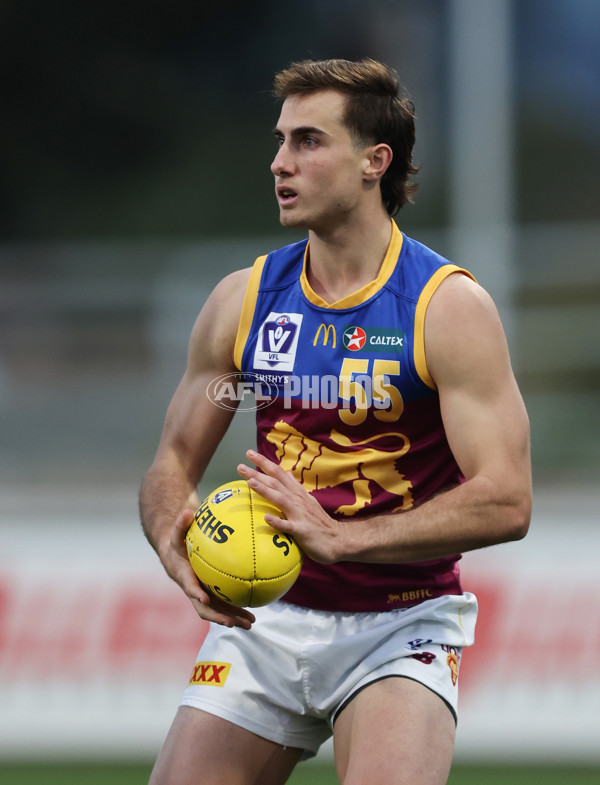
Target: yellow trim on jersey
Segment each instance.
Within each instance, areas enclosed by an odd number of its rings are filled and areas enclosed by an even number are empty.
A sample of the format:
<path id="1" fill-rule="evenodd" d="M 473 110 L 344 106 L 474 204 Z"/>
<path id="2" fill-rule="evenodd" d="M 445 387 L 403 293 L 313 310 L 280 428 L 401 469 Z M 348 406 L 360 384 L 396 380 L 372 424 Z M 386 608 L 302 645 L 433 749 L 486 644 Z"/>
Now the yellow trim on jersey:
<path id="1" fill-rule="evenodd" d="M 420 294 L 416 307 L 414 333 L 414 362 L 416 371 L 423 382 L 432 389 L 436 390 L 437 386 L 431 376 L 427 367 L 424 336 L 425 316 L 431 298 L 443 280 L 453 273 L 460 273 L 466 275 L 472 279 L 476 280 L 470 272 L 453 264 L 446 264 L 438 269 L 431 277 Z"/>
<path id="2" fill-rule="evenodd" d="M 310 285 L 306 274 L 309 251 L 309 243 L 306 248 L 303 267 L 300 279 L 302 289 L 309 302 L 320 307 L 330 309 L 342 309 L 355 307 L 365 302 L 384 286 L 394 271 L 403 244 L 403 236 L 395 222 L 391 219 L 392 229 L 391 238 L 382 264 L 377 277 L 361 288 L 347 296 L 330 304 L 315 293 Z"/>
<path id="3" fill-rule="evenodd" d="M 265 255 L 257 258 L 253 266 L 248 282 L 245 294 L 238 327 L 234 348 L 233 360 L 236 367 L 241 371 L 243 353 L 250 332 L 256 305 L 263 268 L 268 255 Z"/>

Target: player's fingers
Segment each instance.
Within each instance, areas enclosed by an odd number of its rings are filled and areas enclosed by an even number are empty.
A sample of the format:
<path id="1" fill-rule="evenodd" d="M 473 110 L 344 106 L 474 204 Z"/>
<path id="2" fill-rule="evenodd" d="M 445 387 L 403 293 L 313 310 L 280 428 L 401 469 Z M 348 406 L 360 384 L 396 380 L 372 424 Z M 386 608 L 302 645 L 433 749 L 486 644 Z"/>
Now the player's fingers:
<path id="1" fill-rule="evenodd" d="M 197 587 L 190 598 L 194 607 L 199 615 L 205 620 L 212 621 L 229 627 L 234 626 L 240 626 L 249 630 L 256 617 L 247 609 L 238 607 L 224 601 L 214 596 L 197 581 Z"/>
<path id="2" fill-rule="evenodd" d="M 275 490 L 280 489 L 283 487 L 280 480 L 270 477 L 264 473 L 244 464 L 239 464 L 237 468 L 238 474 L 244 478 L 254 490 L 257 490 L 257 492 L 262 493 L 258 488 L 269 490 Z"/>
<path id="3" fill-rule="evenodd" d="M 287 518 L 289 518 L 292 510 L 297 508 L 298 504 L 295 498 L 287 489 L 283 491 L 278 487 L 273 487 L 261 477 L 251 477 L 248 481 L 249 487 L 268 501 L 284 513 Z"/>
<path id="4" fill-rule="evenodd" d="M 205 604 L 210 604 L 210 597 L 199 582 L 187 558 L 184 560 L 178 559 L 173 570 L 170 575 L 192 601 L 196 601 Z"/>
<path id="5" fill-rule="evenodd" d="M 255 623 L 256 619 L 253 613 L 247 609 L 237 606 L 211 595 L 211 606 L 216 612 L 225 614 L 236 619 L 243 619 L 251 623 Z"/>
<path id="6" fill-rule="evenodd" d="M 278 530 L 286 533 L 292 535 L 296 533 L 298 528 L 293 520 L 287 517 L 282 518 L 270 513 L 265 513 L 265 520 L 269 525 Z"/>
<path id="7" fill-rule="evenodd" d="M 181 514 L 177 517 L 172 534 L 172 542 L 175 540 L 179 542 L 184 538 L 194 518 L 194 512 L 190 509 L 184 509 Z"/>
<path id="8" fill-rule="evenodd" d="M 274 493 L 283 494 L 283 498 L 287 500 L 295 497 L 299 497 L 306 492 L 293 476 L 279 468 L 277 472 L 273 472 L 272 476 L 252 468 L 244 464 L 240 464 L 237 468 L 238 473 L 245 479 L 246 479 L 251 487 L 277 505 L 277 501 L 270 495 Z"/>
<path id="9" fill-rule="evenodd" d="M 274 462 L 253 450 L 248 450 L 246 455 L 249 460 L 261 469 L 264 474 L 281 482 L 289 488 L 293 488 L 300 485 L 291 473 L 284 470 L 281 465 Z"/>
<path id="10" fill-rule="evenodd" d="M 270 477 L 242 464 L 238 468 L 238 473 L 246 479 L 250 488 L 274 503 L 272 495 L 276 493 L 282 494 L 288 498 L 291 494 L 291 490 L 281 484 L 279 480 Z"/>
<path id="11" fill-rule="evenodd" d="M 226 613 L 213 608 L 211 606 L 193 599 L 191 599 L 193 606 L 198 614 L 203 620 L 219 624 L 223 626 L 230 627 L 234 626 L 249 630 L 255 619 L 251 614 L 245 615 L 242 608 L 240 613 L 234 614 Z"/>
<path id="12" fill-rule="evenodd" d="M 242 626 L 248 629 L 255 620 L 254 615 L 245 609 L 223 602 L 210 593 L 198 580 L 192 571 L 193 578 L 189 580 L 187 574 L 183 579 L 181 585 L 199 616 L 204 619 L 228 626 Z M 243 624 L 238 624 L 241 619 Z"/>

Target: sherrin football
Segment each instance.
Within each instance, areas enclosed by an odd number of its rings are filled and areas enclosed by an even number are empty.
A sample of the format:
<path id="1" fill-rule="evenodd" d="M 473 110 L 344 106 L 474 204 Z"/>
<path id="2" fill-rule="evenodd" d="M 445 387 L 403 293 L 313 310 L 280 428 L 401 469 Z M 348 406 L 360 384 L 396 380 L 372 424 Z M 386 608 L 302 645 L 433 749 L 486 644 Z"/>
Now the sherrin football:
<path id="1" fill-rule="evenodd" d="M 243 607 L 256 607 L 268 604 L 279 598 L 289 590 L 300 573 L 303 554 L 291 536 L 278 531 L 265 522 L 264 515 L 269 512 L 283 518 L 281 511 L 249 487 L 247 481 L 239 480 L 224 484 L 209 494 L 195 513 L 193 521 L 186 535 L 186 544 L 190 563 L 201 583 L 212 593 L 235 605 Z"/>

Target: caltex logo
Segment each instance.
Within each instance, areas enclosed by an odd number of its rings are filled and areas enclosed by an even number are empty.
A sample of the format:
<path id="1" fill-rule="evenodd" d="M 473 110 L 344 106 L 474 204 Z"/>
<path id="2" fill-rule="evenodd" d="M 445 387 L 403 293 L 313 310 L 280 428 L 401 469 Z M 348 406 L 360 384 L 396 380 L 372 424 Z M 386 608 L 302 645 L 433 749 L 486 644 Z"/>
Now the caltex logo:
<path id="1" fill-rule="evenodd" d="M 367 337 L 366 332 L 361 327 L 355 326 L 347 327 L 343 334 L 343 343 L 345 348 L 351 351 L 359 351 L 365 344 Z"/>
<path id="2" fill-rule="evenodd" d="M 385 354 L 402 354 L 404 350 L 405 333 L 403 329 L 397 328 L 370 326 L 364 328 L 353 325 L 344 327 L 343 342 L 345 349 L 355 352 Z"/>

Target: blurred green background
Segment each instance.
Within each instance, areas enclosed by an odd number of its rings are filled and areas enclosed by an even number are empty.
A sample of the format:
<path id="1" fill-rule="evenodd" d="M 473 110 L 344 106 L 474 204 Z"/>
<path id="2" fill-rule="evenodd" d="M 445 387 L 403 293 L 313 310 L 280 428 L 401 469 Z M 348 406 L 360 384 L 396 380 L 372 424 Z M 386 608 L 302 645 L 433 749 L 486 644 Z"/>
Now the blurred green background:
<path id="1" fill-rule="evenodd" d="M 78 764 L 68 765 L 0 767 L 4 785 L 85 785 L 143 785 L 147 782 L 151 769 L 151 765 L 136 765 L 132 764 L 110 765 L 100 763 L 85 765 Z M 457 765 L 453 767 L 447 785 L 535 785 L 596 785 L 598 781 L 598 769 L 590 767 L 564 766 L 552 767 L 536 765 L 520 766 L 502 765 Z M 333 765 L 304 763 L 299 765 L 288 781 L 289 785 L 334 785 L 338 782 Z"/>
<path id="2" fill-rule="evenodd" d="M 397 216 L 400 228 L 472 270 L 498 302 L 508 333 L 516 374 L 531 417 L 535 486 L 580 493 L 597 488 L 600 463 L 600 268 L 597 249 L 600 245 L 600 3 L 590 0 L 307 0 L 299 6 L 275 2 L 118 0 L 87 4 L 71 0 L 0 0 L 0 82 L 2 93 L 0 156 L 0 489 L 40 504 L 49 488 L 67 495 L 82 489 L 133 494 L 153 455 L 167 403 L 184 368 L 188 333 L 208 292 L 226 272 L 250 264 L 257 255 L 296 238 L 278 227 L 269 166 L 275 147 L 271 132 L 279 111 L 270 94 L 273 73 L 296 59 L 373 56 L 396 68 L 417 106 L 418 201 Z M 17 771 L 0 765 L 2 782 L 144 782 L 145 770 L 126 771 L 122 779 L 99 764 L 90 769 Z M 224 445 L 205 480 L 211 486 L 229 474 L 251 436 L 252 423 L 246 419 Z M 546 771 L 509 772 L 510 782 L 591 782 L 598 770 L 555 769 L 554 778 Z M 450 782 L 506 782 L 501 770 L 461 767 Z M 318 769 L 305 766 L 313 784 Z"/>
<path id="3" fill-rule="evenodd" d="M 152 454 L 164 409 L 183 367 L 188 333 L 207 292 L 225 272 L 252 263 L 254 256 L 297 237 L 279 230 L 269 167 L 275 147 L 270 131 L 279 113 L 270 95 L 272 74 L 296 58 L 378 56 L 398 70 L 418 109 L 416 160 L 421 166 L 418 201 L 397 216 L 402 229 L 473 270 L 496 299 L 506 324 L 518 378 L 532 418 L 536 477 L 596 478 L 600 461 L 599 429 L 600 347 L 598 339 L 600 207 L 599 4 L 582 0 L 493 0 L 483 5 L 470 0 L 307 0 L 300 10 L 278 3 L 110 0 L 86 5 L 72 0 L 0 2 L 0 82 L 2 89 L 0 208 L 0 415 L 3 421 L 0 467 L 8 484 L 36 480 L 71 483 L 138 480 Z"/>

